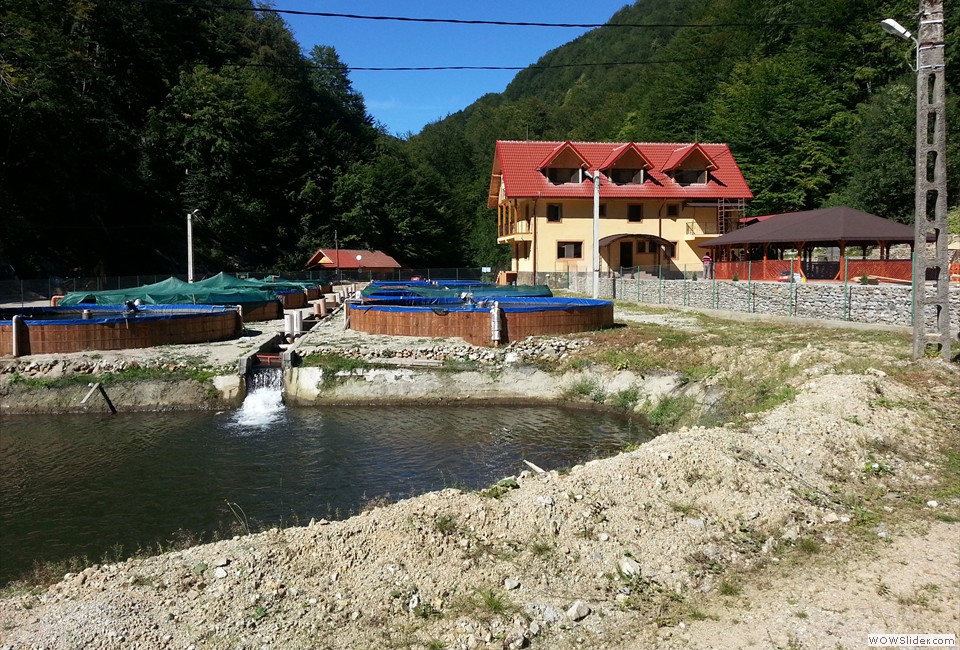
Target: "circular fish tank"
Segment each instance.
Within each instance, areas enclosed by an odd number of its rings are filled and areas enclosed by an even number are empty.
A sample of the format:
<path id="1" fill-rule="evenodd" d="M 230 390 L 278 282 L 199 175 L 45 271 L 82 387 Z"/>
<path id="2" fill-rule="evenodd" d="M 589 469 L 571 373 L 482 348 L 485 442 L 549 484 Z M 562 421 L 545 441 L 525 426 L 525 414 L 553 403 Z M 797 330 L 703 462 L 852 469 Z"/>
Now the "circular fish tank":
<path id="1" fill-rule="evenodd" d="M 65 307 L 8 308 L 0 310 L 0 355 L 27 355 L 65 353 L 92 350 L 112 350 L 174 344 L 209 342 L 237 338 L 243 333 L 243 322 L 236 308 L 210 305 L 143 305 L 134 307 L 90 304 Z"/>
<path id="2" fill-rule="evenodd" d="M 348 328 L 373 334 L 442 338 L 459 337 L 473 345 L 484 346 L 504 344 L 531 336 L 575 333 L 602 329 L 614 326 L 613 303 L 609 301 L 583 298 L 554 297 L 546 286 L 506 286 L 459 282 L 441 283 L 374 283 L 362 292 L 360 301 L 351 301 L 346 304 Z"/>

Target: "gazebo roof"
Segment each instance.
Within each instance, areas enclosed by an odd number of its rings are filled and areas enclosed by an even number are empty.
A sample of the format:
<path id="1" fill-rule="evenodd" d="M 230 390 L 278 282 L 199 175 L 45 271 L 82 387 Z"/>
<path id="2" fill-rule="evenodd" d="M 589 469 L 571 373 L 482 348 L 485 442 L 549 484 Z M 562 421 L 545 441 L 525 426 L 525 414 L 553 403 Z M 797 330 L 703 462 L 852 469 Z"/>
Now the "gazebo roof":
<path id="1" fill-rule="evenodd" d="M 801 212 L 778 214 L 760 218 L 757 222 L 716 238 L 700 245 L 706 247 L 738 246 L 763 243 L 778 244 L 837 245 L 842 241 L 845 245 L 858 244 L 874 244 L 881 241 L 890 244 L 914 242 L 914 227 L 845 206 L 840 206 Z"/>

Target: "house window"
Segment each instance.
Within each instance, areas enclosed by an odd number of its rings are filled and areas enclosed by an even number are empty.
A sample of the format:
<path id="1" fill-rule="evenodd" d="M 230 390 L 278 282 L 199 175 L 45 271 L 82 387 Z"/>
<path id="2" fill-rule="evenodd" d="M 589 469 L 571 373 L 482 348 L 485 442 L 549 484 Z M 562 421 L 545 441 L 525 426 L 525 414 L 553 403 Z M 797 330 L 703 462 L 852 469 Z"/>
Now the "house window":
<path id="1" fill-rule="evenodd" d="M 644 181 L 644 173 L 643 169 L 614 168 L 610 170 L 610 177 L 612 182 L 617 185 L 632 184 L 642 184 Z"/>
<path id="2" fill-rule="evenodd" d="M 575 259 L 582 258 L 582 242 L 570 242 L 558 241 L 557 256 L 558 259 Z"/>
<path id="3" fill-rule="evenodd" d="M 602 217 L 606 216 L 606 204 L 604 203 L 600 203 L 598 207 L 598 214 L 601 218 Z"/>
<path id="4" fill-rule="evenodd" d="M 561 168 L 549 168 L 545 169 L 548 180 L 553 184 L 578 183 L 582 181 L 581 172 L 581 168 Z"/>
<path id="5" fill-rule="evenodd" d="M 644 254 L 650 252 L 655 252 L 652 246 L 652 242 L 648 242 L 647 240 L 637 240 L 636 252 L 640 254 Z M 650 249 L 648 249 L 648 244 L 650 244 Z"/>
<path id="6" fill-rule="evenodd" d="M 668 218 L 676 218 L 680 216 L 680 205 L 675 203 L 666 205 L 666 214 Z"/>
<path id="7" fill-rule="evenodd" d="M 667 258 L 672 259 L 676 257 L 677 247 L 677 242 L 667 242 L 663 244 L 664 255 L 666 259 Z"/>
<path id="8" fill-rule="evenodd" d="M 562 204 L 547 204 L 547 222 L 560 222 L 562 218 Z"/>
<path id="9" fill-rule="evenodd" d="M 703 185 L 707 183 L 707 170 L 692 169 L 687 170 L 677 170 L 674 174 L 674 180 L 680 185 Z"/>
<path id="10" fill-rule="evenodd" d="M 641 222 L 643 219 L 643 204 L 629 204 L 627 210 L 627 217 L 629 222 Z"/>

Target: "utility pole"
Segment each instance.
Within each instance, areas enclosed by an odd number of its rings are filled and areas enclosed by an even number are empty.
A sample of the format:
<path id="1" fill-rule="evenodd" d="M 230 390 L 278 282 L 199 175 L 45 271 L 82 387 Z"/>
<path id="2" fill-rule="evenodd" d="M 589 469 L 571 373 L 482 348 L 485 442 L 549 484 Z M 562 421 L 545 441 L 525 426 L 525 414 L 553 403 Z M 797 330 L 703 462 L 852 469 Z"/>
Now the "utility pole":
<path id="1" fill-rule="evenodd" d="M 916 142 L 915 234 L 913 271 L 913 356 L 915 360 L 924 356 L 928 346 L 938 346 L 942 359 L 949 362 L 951 358 L 946 172 L 946 132 L 944 26 L 943 0 L 920 0 L 920 18 L 917 39 L 917 109 Z M 926 282 L 928 270 L 932 280 L 931 287 Z M 930 330 L 927 325 L 928 317 L 933 322 Z"/>

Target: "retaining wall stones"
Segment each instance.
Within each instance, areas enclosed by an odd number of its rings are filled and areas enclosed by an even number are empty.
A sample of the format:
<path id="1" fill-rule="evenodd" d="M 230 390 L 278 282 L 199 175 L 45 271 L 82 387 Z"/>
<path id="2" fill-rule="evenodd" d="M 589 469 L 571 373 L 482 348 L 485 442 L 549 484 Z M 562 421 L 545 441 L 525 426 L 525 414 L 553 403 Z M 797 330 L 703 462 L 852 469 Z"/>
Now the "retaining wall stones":
<path id="1" fill-rule="evenodd" d="M 910 327 L 913 323 L 912 290 L 910 286 L 886 284 L 874 285 L 827 283 L 788 283 L 677 279 L 671 280 L 618 278 L 602 277 L 599 283 L 599 298 L 649 304 L 659 304 L 829 320 L 836 320 Z M 592 276 L 584 273 L 572 273 L 545 279 L 553 289 L 564 289 L 587 295 L 593 292 Z M 950 287 L 951 332 L 960 331 L 960 284 L 953 283 Z M 933 310 L 927 309 L 928 326 L 933 327 Z M 544 284 L 542 273 L 538 279 Z"/>

